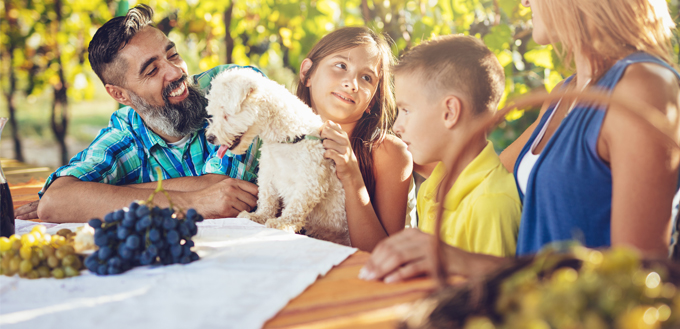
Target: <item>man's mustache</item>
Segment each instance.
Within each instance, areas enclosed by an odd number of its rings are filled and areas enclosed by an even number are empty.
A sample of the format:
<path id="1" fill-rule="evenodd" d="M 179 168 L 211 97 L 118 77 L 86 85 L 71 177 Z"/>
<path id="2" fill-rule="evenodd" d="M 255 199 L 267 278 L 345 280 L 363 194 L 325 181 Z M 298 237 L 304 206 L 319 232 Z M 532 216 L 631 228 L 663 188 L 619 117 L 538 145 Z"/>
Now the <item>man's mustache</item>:
<path id="1" fill-rule="evenodd" d="M 171 83 L 167 86 L 164 89 L 162 95 L 167 104 L 167 99 L 172 91 L 176 89 L 183 83 L 187 80 L 188 77 L 186 73 L 183 73 L 182 77 L 175 81 Z"/>

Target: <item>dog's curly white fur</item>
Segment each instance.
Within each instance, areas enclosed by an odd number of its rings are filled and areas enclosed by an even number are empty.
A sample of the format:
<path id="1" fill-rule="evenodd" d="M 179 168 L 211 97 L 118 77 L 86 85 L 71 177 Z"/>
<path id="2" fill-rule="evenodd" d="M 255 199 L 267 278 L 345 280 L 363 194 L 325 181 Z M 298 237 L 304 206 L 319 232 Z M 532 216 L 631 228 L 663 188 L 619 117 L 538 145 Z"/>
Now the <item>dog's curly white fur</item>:
<path id="1" fill-rule="evenodd" d="M 270 227 L 296 232 L 304 228 L 307 235 L 317 238 L 350 246 L 345 207 L 345 193 L 335 171 L 335 165 L 332 160 L 324 158 L 325 149 L 319 139 L 303 139 L 296 143 L 286 143 L 301 135 L 318 136 L 323 122 L 310 108 L 282 86 L 250 69 L 233 69 L 221 73 L 213 79 L 211 89 L 207 97 L 208 101 L 207 112 L 213 117 L 207 132 L 207 136 L 213 136 L 217 144 L 229 146 L 234 154 L 243 154 L 258 134 L 262 141 L 258 178 L 259 189 L 257 209 L 254 213 L 242 212 L 237 216 L 247 218 Z"/>

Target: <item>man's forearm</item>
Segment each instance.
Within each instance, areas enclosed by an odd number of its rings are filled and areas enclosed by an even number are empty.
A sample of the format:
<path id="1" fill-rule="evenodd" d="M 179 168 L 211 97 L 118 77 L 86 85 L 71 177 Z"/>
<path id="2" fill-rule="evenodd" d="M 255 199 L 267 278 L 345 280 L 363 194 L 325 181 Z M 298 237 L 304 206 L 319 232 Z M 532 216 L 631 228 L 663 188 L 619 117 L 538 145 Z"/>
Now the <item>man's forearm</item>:
<path id="1" fill-rule="evenodd" d="M 187 192 L 200 190 L 208 187 L 222 180 L 229 178 L 229 176 L 217 174 L 206 174 L 206 175 L 191 177 L 184 177 L 167 179 L 163 180 L 163 188 L 167 191 Z M 147 182 L 149 183 L 131 184 L 125 186 L 133 188 L 154 190 L 158 184 L 157 182 Z"/>
<path id="2" fill-rule="evenodd" d="M 118 186 L 100 183 L 84 182 L 72 177 L 64 177 L 56 179 L 43 196 L 38 207 L 38 215 L 41 220 L 48 222 L 85 222 L 92 218 L 101 218 L 108 212 L 127 206 L 134 200 L 146 200 L 150 195 L 151 191 L 147 189 L 135 188 L 127 186 Z M 183 208 L 189 206 L 187 201 L 184 197 L 183 192 L 169 191 L 174 203 Z M 169 204 L 167 198 L 163 195 L 158 195 L 154 200 L 154 204 L 166 208 Z"/>

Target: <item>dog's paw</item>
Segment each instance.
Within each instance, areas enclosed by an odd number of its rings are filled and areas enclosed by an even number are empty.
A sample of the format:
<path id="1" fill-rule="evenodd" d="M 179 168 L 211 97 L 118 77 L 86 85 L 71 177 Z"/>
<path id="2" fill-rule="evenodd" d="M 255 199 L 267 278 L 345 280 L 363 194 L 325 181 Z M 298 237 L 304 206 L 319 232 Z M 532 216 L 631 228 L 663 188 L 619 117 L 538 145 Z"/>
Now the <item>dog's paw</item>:
<path id="1" fill-rule="evenodd" d="M 259 216 L 255 213 L 250 213 L 246 211 L 243 211 L 236 216 L 239 218 L 245 218 L 260 224 L 264 224 L 266 222 L 266 218 L 264 218 L 261 216 Z"/>
<path id="2" fill-rule="evenodd" d="M 264 224 L 268 228 L 273 228 L 293 233 L 299 232 L 302 228 L 302 224 L 294 224 L 283 222 L 277 219 L 274 218 L 269 220 Z"/>

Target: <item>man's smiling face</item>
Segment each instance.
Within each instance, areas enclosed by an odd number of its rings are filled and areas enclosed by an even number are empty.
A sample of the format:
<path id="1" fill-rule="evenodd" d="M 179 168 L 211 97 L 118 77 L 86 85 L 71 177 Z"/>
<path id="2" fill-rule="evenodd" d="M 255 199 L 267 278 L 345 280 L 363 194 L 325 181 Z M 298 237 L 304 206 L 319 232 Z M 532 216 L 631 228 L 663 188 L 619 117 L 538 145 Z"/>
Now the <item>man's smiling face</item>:
<path id="1" fill-rule="evenodd" d="M 118 56 L 127 63 L 124 81 L 125 87 L 146 100 L 152 106 L 166 106 L 163 96 L 164 89 L 179 81 L 183 75 L 188 75 L 187 65 L 178 53 L 174 44 L 159 30 L 150 26 L 146 26 L 135 35 L 124 48 L 119 51 Z M 169 92 L 168 102 L 175 104 L 181 102 L 189 95 L 185 83 L 181 83 Z"/>
<path id="2" fill-rule="evenodd" d="M 127 105 L 131 105 L 151 128 L 165 139 L 173 139 L 180 138 L 201 128 L 207 115 L 205 108 L 205 99 L 202 93 L 193 85 L 188 77 L 186 64 L 178 53 L 174 44 L 159 30 L 151 26 L 147 26 L 140 30 L 118 54 L 120 61 L 125 64 L 122 69 L 125 69 L 122 89 L 127 92 L 128 100 Z"/>

